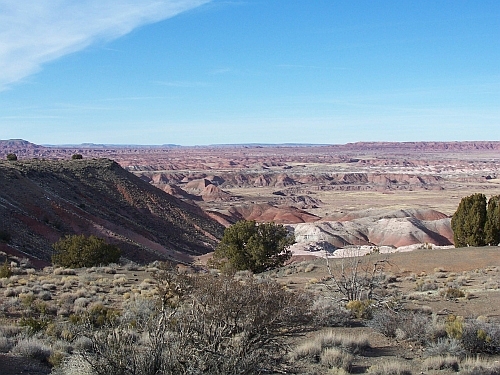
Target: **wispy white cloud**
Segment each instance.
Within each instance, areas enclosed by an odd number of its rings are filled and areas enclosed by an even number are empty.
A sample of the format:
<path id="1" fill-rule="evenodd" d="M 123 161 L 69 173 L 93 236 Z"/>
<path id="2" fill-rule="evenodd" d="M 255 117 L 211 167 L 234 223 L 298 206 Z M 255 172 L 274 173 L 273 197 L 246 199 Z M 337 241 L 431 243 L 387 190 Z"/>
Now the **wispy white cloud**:
<path id="1" fill-rule="evenodd" d="M 207 3 L 212 0 L 115 0 L 111 1 L 95 0 L 26 0 L 20 1 L 0 0 L 0 90 L 40 70 L 43 64 L 63 56 L 83 49 L 97 41 L 109 41 L 124 35 L 142 25 L 155 22 L 172 17 L 180 13 Z"/>

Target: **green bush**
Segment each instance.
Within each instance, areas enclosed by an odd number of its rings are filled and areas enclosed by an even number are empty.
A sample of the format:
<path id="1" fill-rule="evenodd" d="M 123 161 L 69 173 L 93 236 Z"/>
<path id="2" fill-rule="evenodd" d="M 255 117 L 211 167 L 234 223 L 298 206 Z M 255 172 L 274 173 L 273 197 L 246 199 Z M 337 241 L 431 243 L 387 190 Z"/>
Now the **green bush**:
<path id="1" fill-rule="evenodd" d="M 356 318 L 361 319 L 370 319 L 372 316 L 372 307 L 373 301 L 371 300 L 350 300 L 346 305 L 346 309 L 350 311 Z"/>
<path id="2" fill-rule="evenodd" d="M 291 257 L 291 253 L 287 248 L 295 243 L 295 238 L 283 225 L 272 223 L 257 223 L 254 221 L 243 220 L 236 223 L 225 230 L 223 237 L 214 254 L 214 265 L 230 268 L 237 271 L 244 270 L 250 270 L 255 273 L 261 272 L 281 266 Z"/>
<path id="3" fill-rule="evenodd" d="M 94 328 L 101 328 L 108 325 L 111 325 L 116 322 L 120 314 L 116 309 L 106 307 L 101 304 L 96 304 L 83 314 L 72 314 L 70 317 L 70 322 L 76 325 L 79 325 L 87 323 Z"/>
<path id="4" fill-rule="evenodd" d="M 72 160 L 79 160 L 83 159 L 83 155 L 81 154 L 73 154 L 72 156 Z"/>
<path id="5" fill-rule="evenodd" d="M 108 244 L 102 239 L 95 236 L 91 236 L 87 237 L 83 235 L 68 235 L 53 244 L 54 252 L 52 256 L 52 262 L 56 265 L 71 268 L 89 267 L 101 265 L 106 265 L 110 263 L 116 263 L 119 259 L 121 255 L 120 249 L 114 245 Z"/>
<path id="6" fill-rule="evenodd" d="M 485 226 L 484 230 L 485 238 L 485 243 L 492 246 L 500 245 L 500 196 L 493 196 L 488 200 L 487 214 Z"/>
<path id="7" fill-rule="evenodd" d="M 454 233 L 454 239 L 455 247 L 478 246 L 490 245 L 495 246 L 500 243 L 500 196 L 492 196 L 487 203 L 485 194 L 474 194 L 462 199 L 451 221 L 452 229 Z"/>
<path id="8" fill-rule="evenodd" d="M 480 246 L 485 246 L 484 231 L 484 227 L 486 222 L 487 206 L 486 195 L 477 193 L 467 197 L 462 198 L 457 210 L 452 217 L 451 221 L 451 225 L 454 235 L 454 241 L 455 247 Z"/>
<path id="9" fill-rule="evenodd" d="M 0 278 L 9 278 L 11 275 L 12 277 L 12 272 L 11 268 L 6 259 L 4 263 L 0 268 Z"/>
<path id="10" fill-rule="evenodd" d="M 6 157 L 8 161 L 16 161 L 18 160 L 17 155 L 13 153 L 8 153 Z"/>

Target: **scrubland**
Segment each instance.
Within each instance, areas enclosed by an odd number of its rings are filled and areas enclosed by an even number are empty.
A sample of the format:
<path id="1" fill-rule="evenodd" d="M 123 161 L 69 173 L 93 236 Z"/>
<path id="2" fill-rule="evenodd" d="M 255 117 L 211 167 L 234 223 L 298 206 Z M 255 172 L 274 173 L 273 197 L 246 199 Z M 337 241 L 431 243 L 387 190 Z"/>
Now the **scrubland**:
<path id="1" fill-rule="evenodd" d="M 175 267 L 157 262 L 144 267 L 132 263 L 77 269 L 47 267 L 41 270 L 34 269 L 27 260 L 0 255 L 4 261 L 0 274 L 0 374 L 17 374 L 23 371 L 35 374 L 180 374 L 215 373 L 380 374 L 500 374 L 500 253 L 498 248 L 479 248 L 436 250 L 419 250 L 405 254 L 372 254 L 353 258 L 299 260 L 277 269 L 258 274 L 245 272 L 223 275 L 216 270 L 199 267 Z"/>

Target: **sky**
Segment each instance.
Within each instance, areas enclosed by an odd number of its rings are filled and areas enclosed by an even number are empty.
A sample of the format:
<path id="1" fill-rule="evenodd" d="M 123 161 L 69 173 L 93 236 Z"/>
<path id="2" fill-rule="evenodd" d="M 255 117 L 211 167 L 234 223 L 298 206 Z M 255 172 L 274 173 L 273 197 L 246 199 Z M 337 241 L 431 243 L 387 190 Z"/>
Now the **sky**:
<path id="1" fill-rule="evenodd" d="M 365 0 L 348 1 L 326 0 L 30 0 L 21 1 L 0 0 L 0 139 L 24 139 L 37 144 L 167 144 L 190 145 L 265 143 L 279 144 L 286 143 L 339 144 L 362 141 L 449 141 L 500 140 L 500 0 L 421 0 L 417 1 Z"/>

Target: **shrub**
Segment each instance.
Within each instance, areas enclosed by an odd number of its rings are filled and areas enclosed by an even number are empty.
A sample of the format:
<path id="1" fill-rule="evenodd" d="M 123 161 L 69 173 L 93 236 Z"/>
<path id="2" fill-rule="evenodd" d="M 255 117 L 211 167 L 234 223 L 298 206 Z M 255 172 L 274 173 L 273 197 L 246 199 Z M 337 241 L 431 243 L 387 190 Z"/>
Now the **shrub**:
<path id="1" fill-rule="evenodd" d="M 464 325 L 464 320 L 462 316 L 449 315 L 446 320 L 445 329 L 447 334 L 449 338 L 458 339 L 460 339 L 462 336 Z"/>
<path id="2" fill-rule="evenodd" d="M 444 292 L 444 296 L 449 299 L 454 299 L 461 298 L 465 297 L 465 293 L 461 290 L 457 288 L 450 287 Z"/>
<path id="3" fill-rule="evenodd" d="M 364 301 L 356 300 L 351 300 L 346 304 L 346 308 L 351 311 L 351 312 L 356 318 L 361 319 L 367 319 L 371 318 L 372 310 L 372 305 L 373 301 L 369 300 L 362 300 Z"/>
<path id="4" fill-rule="evenodd" d="M 11 277 L 13 273 L 11 268 L 6 259 L 2 266 L 0 266 L 0 278 L 7 278 Z"/>
<path id="5" fill-rule="evenodd" d="M 448 355 L 457 357 L 461 358 L 465 355 L 465 351 L 461 345 L 459 340 L 451 338 L 440 338 L 435 342 L 431 343 L 426 350 L 426 355 L 431 356 L 429 357 L 436 356 L 448 356 Z"/>
<path id="6" fill-rule="evenodd" d="M 418 280 L 416 283 L 416 290 L 419 291 L 423 292 L 436 290 L 438 289 L 438 285 L 437 284 L 434 280 Z"/>
<path id="7" fill-rule="evenodd" d="M 10 340 L 6 337 L 2 336 L 0 336 L 0 353 L 8 353 L 11 348 L 11 344 Z"/>
<path id="8" fill-rule="evenodd" d="M 73 154 L 71 158 L 73 159 L 71 160 L 79 160 L 83 159 L 83 155 L 81 154 Z"/>
<path id="9" fill-rule="evenodd" d="M 315 340 L 317 340 L 321 345 L 321 347 L 339 347 L 352 354 L 358 354 L 362 352 L 370 347 L 369 341 L 367 335 L 361 335 L 357 336 L 349 334 L 343 334 L 337 333 L 333 331 L 325 331 L 316 336 Z"/>
<path id="10" fill-rule="evenodd" d="M 19 324 L 22 328 L 23 327 L 27 328 L 30 334 L 33 334 L 37 332 L 41 331 L 47 328 L 47 327 L 50 322 L 51 321 L 44 317 L 41 318 L 31 317 L 24 317 L 20 319 Z"/>
<path id="11" fill-rule="evenodd" d="M 316 340 L 309 340 L 297 346 L 291 351 L 290 356 L 291 360 L 297 360 L 303 358 L 318 358 L 321 353 L 322 349 L 322 345 L 320 341 Z"/>
<path id="12" fill-rule="evenodd" d="M 76 314 L 70 316 L 70 321 L 74 324 L 80 325 L 85 324 L 89 324 L 93 328 L 102 328 L 102 327 L 114 324 L 117 320 L 119 316 L 119 312 L 115 309 L 107 307 L 99 303 L 90 307 L 85 313 L 80 315 Z"/>
<path id="13" fill-rule="evenodd" d="M 286 341 L 289 336 L 303 332 L 308 323 L 311 300 L 308 295 L 286 291 L 281 285 L 273 282 L 248 278 L 241 282 L 227 276 L 199 275 L 183 275 L 170 268 L 161 265 L 155 275 L 158 299 L 156 307 L 150 314 L 151 304 L 139 300 L 136 305 L 131 301 L 126 304 L 130 309 L 124 317 L 100 326 L 85 323 L 86 336 L 92 341 L 92 350 L 82 350 L 82 355 L 97 375 L 133 373 L 139 375 L 163 373 L 168 374 L 229 374 L 270 372 L 284 360 Z M 135 308 L 137 316 L 133 317 Z"/>
<path id="14" fill-rule="evenodd" d="M 398 337 L 398 338 L 416 342 L 423 343 L 427 341 L 429 328 L 432 324 L 430 315 L 423 314 L 413 311 L 403 310 L 399 312 L 379 309 L 373 314 L 373 318 L 369 321 L 368 325 L 377 331 L 388 337 Z"/>
<path id="15" fill-rule="evenodd" d="M 100 265 L 104 265 L 117 262 L 120 258 L 121 252 L 117 246 L 108 244 L 102 239 L 94 236 L 85 237 L 84 235 L 68 235 L 53 244 L 54 252 L 52 256 L 52 262 L 57 265 L 71 268 L 90 267 Z"/>
<path id="16" fill-rule="evenodd" d="M 13 153 L 9 153 L 8 155 L 7 153 L 6 159 L 9 161 L 16 161 L 18 160 L 17 155 Z"/>
<path id="17" fill-rule="evenodd" d="M 465 323 L 460 340 L 464 349 L 472 353 L 486 353 L 493 354 L 500 353 L 500 328 L 494 324 L 483 323 L 475 321 Z"/>
<path id="18" fill-rule="evenodd" d="M 42 361 L 47 361 L 52 353 L 52 349 L 37 338 L 32 337 L 20 340 L 13 348 L 11 352 L 16 355 L 29 358 L 36 359 Z"/>
<path id="19" fill-rule="evenodd" d="M 237 271 L 240 270 L 250 270 L 255 273 L 261 272 L 281 266 L 291 257 L 291 252 L 287 249 L 295 242 L 295 238 L 283 225 L 272 223 L 261 223 L 259 224 L 254 221 L 242 220 L 225 229 L 223 237 L 216 249 L 214 254 L 213 263 L 221 267 L 226 266 Z"/>
<path id="20" fill-rule="evenodd" d="M 327 326 L 331 327 L 340 326 L 346 326 L 349 324 L 351 315 L 350 311 L 340 306 L 338 302 L 333 301 L 332 299 L 322 298 L 320 297 L 314 301 L 311 311 L 312 319 L 316 326 Z"/>

